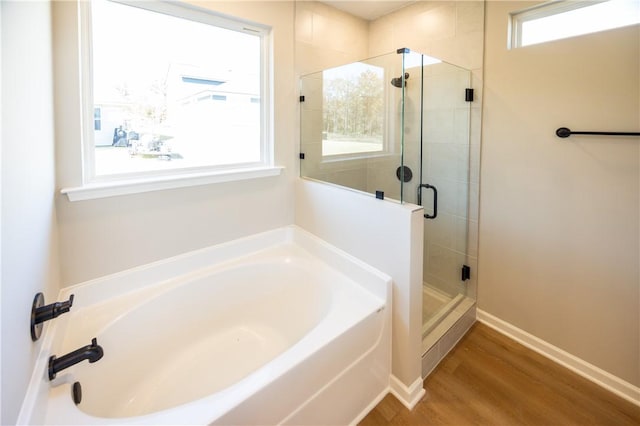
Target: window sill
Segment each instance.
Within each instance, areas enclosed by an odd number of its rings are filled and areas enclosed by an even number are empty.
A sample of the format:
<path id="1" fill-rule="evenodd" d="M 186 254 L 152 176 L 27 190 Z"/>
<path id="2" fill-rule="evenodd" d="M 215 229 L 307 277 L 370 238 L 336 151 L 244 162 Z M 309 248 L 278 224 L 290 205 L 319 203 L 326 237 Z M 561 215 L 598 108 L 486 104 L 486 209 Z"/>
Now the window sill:
<path id="1" fill-rule="evenodd" d="M 216 183 L 227 182 L 281 175 L 283 167 L 276 166 L 245 169 L 241 169 L 230 171 L 174 175 L 161 178 L 157 177 L 144 179 L 87 184 L 80 187 L 66 188 L 62 189 L 61 193 L 66 195 L 71 202 L 155 191 L 159 190 L 181 188 Z"/>
<path id="2" fill-rule="evenodd" d="M 377 151 L 379 152 L 357 153 L 346 154 L 326 155 L 322 155 L 321 163 L 333 163 L 351 161 L 373 160 L 378 159 L 394 157 L 398 157 L 398 154 L 394 154 L 386 151 Z"/>

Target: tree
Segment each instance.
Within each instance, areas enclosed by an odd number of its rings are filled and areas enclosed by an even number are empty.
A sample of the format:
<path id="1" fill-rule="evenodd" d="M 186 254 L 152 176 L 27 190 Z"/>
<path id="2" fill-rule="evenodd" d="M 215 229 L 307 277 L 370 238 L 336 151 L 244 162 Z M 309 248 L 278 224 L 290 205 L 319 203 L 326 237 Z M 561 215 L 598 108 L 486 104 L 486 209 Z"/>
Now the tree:
<path id="1" fill-rule="evenodd" d="M 382 78 L 371 69 L 366 69 L 358 75 L 350 78 L 342 77 L 324 80 L 323 103 L 324 132 L 352 137 L 373 136 L 381 136 L 384 122 L 383 110 L 384 98 L 384 90 Z"/>

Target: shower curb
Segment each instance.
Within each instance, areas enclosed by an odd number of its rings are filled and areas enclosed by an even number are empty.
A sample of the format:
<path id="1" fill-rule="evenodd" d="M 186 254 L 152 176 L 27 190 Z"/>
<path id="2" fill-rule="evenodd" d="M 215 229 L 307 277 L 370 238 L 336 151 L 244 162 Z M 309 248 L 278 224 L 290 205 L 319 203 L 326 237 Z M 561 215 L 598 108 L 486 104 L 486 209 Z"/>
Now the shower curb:
<path id="1" fill-rule="evenodd" d="M 476 321 L 476 304 L 474 300 L 465 298 L 423 341 L 422 370 L 423 379 L 425 379 L 455 346 L 458 342 L 468 331 Z"/>

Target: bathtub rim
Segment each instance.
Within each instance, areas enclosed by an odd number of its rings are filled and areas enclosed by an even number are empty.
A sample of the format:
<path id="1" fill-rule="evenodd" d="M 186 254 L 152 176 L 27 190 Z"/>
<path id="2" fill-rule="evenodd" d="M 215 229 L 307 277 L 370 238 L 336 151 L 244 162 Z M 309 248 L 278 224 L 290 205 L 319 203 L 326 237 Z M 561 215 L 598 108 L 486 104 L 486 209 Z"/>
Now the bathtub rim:
<path id="1" fill-rule="evenodd" d="M 109 297 L 116 297 L 165 281 L 200 271 L 213 265 L 240 259 L 279 244 L 294 243 L 320 259 L 348 277 L 358 282 L 369 275 L 384 281 L 392 281 L 391 277 L 352 255 L 330 244 L 295 224 L 282 227 L 183 253 L 75 284 L 63 288 L 59 291 L 58 301 L 75 294 L 86 297 L 88 291 L 93 291 L 96 295 L 90 295 L 89 302 L 82 302 L 87 306 L 97 303 L 104 298 L 97 299 L 100 294 L 109 293 Z M 378 287 L 370 290 L 379 297 L 386 298 L 384 288 Z M 124 277 L 135 280 L 134 285 L 129 282 L 122 282 Z M 99 286 L 103 287 L 99 291 L 95 290 Z"/>

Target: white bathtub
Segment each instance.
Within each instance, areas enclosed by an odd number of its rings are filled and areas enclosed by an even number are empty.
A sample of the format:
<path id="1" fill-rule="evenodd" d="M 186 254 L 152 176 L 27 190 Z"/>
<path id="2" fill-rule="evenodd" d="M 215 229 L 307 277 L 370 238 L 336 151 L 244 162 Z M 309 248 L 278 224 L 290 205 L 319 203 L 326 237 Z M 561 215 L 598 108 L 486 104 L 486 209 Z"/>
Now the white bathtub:
<path id="1" fill-rule="evenodd" d="M 346 424 L 358 422 L 388 391 L 391 353 L 390 333 L 391 279 L 296 227 L 292 226 L 245 238 L 84 283 L 62 291 L 58 300 L 66 300 L 71 293 L 75 294 L 73 309 L 46 325 L 42 349 L 18 423 L 48 424 Z M 46 375 L 49 355 L 60 356 L 88 344 L 94 336 L 104 351 L 104 358 L 93 364 L 84 361 L 60 372 L 51 383 Z M 71 396 L 71 385 L 78 380 L 82 387 L 83 401 L 76 407 Z"/>

